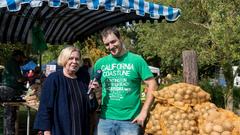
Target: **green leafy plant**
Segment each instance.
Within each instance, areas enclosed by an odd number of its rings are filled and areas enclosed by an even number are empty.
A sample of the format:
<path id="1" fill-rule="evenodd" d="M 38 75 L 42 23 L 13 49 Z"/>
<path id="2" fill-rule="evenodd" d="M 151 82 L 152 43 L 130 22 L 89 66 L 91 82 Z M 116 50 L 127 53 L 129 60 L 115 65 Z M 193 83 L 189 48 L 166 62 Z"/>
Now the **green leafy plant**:
<path id="1" fill-rule="evenodd" d="M 234 87 L 233 90 L 233 111 L 236 112 L 240 109 L 240 105 L 239 107 L 240 103 L 240 88 Z"/>
<path id="2" fill-rule="evenodd" d="M 211 95 L 211 102 L 215 104 L 217 106 L 223 108 L 225 108 L 225 100 L 223 100 L 224 98 L 225 92 L 226 92 L 224 88 L 218 85 L 213 85 L 208 82 L 210 82 L 209 79 L 205 79 L 199 82 L 200 87 Z"/>

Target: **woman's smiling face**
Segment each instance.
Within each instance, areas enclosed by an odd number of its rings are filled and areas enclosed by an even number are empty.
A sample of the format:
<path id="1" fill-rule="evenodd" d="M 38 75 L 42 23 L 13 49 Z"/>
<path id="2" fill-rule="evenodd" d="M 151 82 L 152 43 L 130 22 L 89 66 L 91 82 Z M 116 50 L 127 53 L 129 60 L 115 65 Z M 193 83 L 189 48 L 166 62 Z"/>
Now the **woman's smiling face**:
<path id="1" fill-rule="evenodd" d="M 74 73 L 76 73 L 78 70 L 80 66 L 80 55 L 78 51 L 73 51 L 70 56 L 67 62 L 64 67 L 67 72 L 71 74 Z"/>

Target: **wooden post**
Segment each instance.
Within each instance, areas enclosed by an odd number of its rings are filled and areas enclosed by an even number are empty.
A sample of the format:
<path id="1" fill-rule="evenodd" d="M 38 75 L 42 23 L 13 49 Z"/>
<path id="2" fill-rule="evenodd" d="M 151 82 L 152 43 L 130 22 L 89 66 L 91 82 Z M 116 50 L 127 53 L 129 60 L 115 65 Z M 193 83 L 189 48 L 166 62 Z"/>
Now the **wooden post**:
<path id="1" fill-rule="evenodd" d="M 195 51 L 193 50 L 187 50 L 182 52 L 183 64 L 183 74 L 184 82 L 187 83 L 191 84 L 198 85 L 198 73 L 197 60 L 197 56 Z"/>

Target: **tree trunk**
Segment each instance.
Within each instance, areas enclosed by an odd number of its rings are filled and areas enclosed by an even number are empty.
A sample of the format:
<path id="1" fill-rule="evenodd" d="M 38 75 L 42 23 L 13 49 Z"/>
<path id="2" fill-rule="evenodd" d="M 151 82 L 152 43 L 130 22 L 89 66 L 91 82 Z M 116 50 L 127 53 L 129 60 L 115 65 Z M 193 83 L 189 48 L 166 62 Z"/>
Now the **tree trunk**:
<path id="1" fill-rule="evenodd" d="M 193 50 L 187 50 L 182 52 L 183 64 L 183 74 L 184 82 L 187 83 L 191 84 L 198 85 L 198 75 L 197 60 L 197 56 L 195 51 Z"/>

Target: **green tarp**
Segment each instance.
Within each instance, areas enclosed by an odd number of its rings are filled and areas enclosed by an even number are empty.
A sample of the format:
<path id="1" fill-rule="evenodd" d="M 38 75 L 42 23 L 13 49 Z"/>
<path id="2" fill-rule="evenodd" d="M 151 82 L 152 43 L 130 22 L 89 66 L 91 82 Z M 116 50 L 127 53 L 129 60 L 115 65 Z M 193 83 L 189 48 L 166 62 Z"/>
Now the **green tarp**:
<path id="1" fill-rule="evenodd" d="M 47 45 L 44 37 L 44 33 L 41 28 L 40 26 L 34 26 L 32 29 L 32 48 L 33 52 L 41 54 L 46 50 L 47 50 Z"/>

